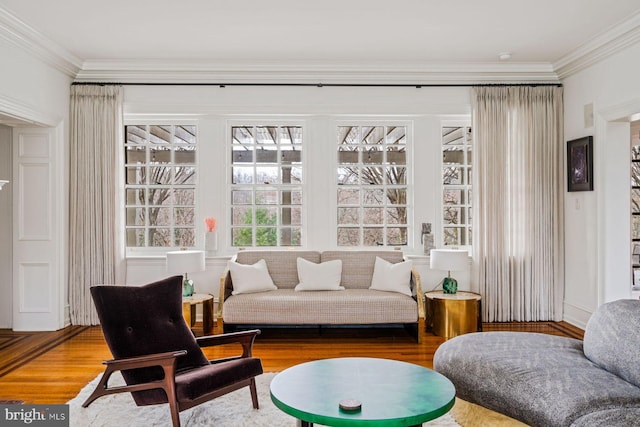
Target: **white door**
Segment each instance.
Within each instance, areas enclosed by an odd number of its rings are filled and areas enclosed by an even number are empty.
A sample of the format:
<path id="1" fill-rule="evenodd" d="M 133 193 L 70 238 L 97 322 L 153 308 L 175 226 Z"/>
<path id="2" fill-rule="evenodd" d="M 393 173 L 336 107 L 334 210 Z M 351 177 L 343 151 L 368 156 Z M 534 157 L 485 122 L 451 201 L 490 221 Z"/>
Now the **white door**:
<path id="1" fill-rule="evenodd" d="M 64 216 L 66 193 L 62 176 L 63 153 L 62 140 L 56 128 L 14 128 L 13 135 L 13 329 L 17 331 L 37 331 L 56 330 L 64 327 L 64 275 L 65 271 Z"/>

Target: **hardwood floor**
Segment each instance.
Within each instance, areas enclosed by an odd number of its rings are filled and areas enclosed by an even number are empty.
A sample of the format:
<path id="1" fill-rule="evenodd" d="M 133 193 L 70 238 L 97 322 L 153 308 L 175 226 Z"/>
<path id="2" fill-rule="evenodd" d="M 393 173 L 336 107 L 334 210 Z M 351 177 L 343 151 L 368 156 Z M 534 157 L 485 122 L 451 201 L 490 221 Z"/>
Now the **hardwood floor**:
<path id="1" fill-rule="evenodd" d="M 99 327 L 71 326 L 60 331 L 50 332 L 16 332 L 0 329 L 0 400 L 21 400 L 27 403 L 65 403 L 71 399 L 90 381 L 103 371 L 102 361 L 112 358 Z M 376 357 L 400 360 L 431 368 L 434 352 L 444 339 L 423 331 L 422 344 L 417 344 L 403 329 L 322 329 L 264 329 L 254 346 L 254 355 L 261 358 L 266 372 L 275 372 L 300 363 L 323 358 L 342 357 Z M 533 323 L 495 323 L 482 325 L 485 331 L 507 330 L 545 333 L 582 339 L 583 331 L 564 322 L 537 322 Z M 238 347 L 226 346 L 221 348 L 205 349 L 208 358 L 229 356 L 237 353 Z M 217 324 L 214 333 L 218 330 Z"/>

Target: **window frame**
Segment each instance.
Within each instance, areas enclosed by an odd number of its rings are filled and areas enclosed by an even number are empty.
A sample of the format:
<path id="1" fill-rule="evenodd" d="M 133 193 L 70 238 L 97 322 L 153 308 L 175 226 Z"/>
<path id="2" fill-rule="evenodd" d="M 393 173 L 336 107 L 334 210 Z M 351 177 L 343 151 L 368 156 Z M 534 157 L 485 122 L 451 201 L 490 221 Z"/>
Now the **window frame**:
<path id="1" fill-rule="evenodd" d="M 413 154 L 414 134 L 414 120 L 400 120 L 393 118 L 387 120 L 383 117 L 378 117 L 374 120 L 358 117 L 351 119 L 342 118 L 333 123 L 333 137 L 332 141 L 333 147 L 333 177 L 335 190 L 333 198 L 334 232 L 334 244 L 337 249 L 342 250 L 354 248 L 373 250 L 398 249 L 409 252 L 414 248 L 415 225 L 413 220 L 414 210 L 414 187 L 413 182 L 414 158 Z M 348 224 L 348 228 L 357 228 L 360 241 L 360 245 L 339 245 L 339 230 L 341 226 L 338 216 L 339 208 L 349 206 L 338 202 L 338 190 L 342 186 L 339 182 L 339 171 L 342 166 L 339 159 L 339 143 L 337 139 L 340 127 L 367 127 L 403 127 L 405 131 L 405 181 L 404 185 L 397 185 L 385 183 L 375 186 L 382 189 L 389 188 L 401 188 L 405 190 L 406 201 L 403 205 L 406 210 L 406 224 L 396 224 L 390 223 L 383 219 L 381 227 L 377 224 L 365 224 L 364 218 L 360 215 L 359 224 Z M 381 245 L 369 246 L 364 244 L 364 230 L 369 225 L 373 225 L 377 228 L 382 228 L 382 233 L 385 243 Z M 386 244 L 387 228 L 406 227 L 406 242 L 402 244 Z M 378 165 L 363 162 L 360 157 L 356 165 L 359 169 L 365 167 Z M 360 202 L 357 206 L 361 209 L 365 208 L 362 202 L 364 195 L 359 195 Z M 360 182 L 356 187 L 362 188 L 367 186 Z M 383 209 L 389 206 L 384 202 Z"/>
<path id="2" fill-rule="evenodd" d="M 164 255 L 169 251 L 186 248 L 195 249 L 199 248 L 201 229 L 199 222 L 200 215 L 198 205 L 199 198 L 200 168 L 200 153 L 202 144 L 199 120 L 191 118 L 159 118 L 155 117 L 151 118 L 145 115 L 133 116 L 123 119 L 121 152 L 122 190 L 122 203 L 121 208 L 123 217 L 122 228 L 125 257 L 148 256 Z M 193 179 L 193 184 L 188 184 L 194 191 L 193 212 L 194 220 L 192 226 L 178 228 L 192 228 L 194 233 L 194 246 L 127 246 L 127 230 L 131 228 L 127 223 L 127 208 L 134 206 L 127 203 L 127 189 L 131 188 L 127 182 L 126 172 L 128 165 L 126 158 L 127 137 L 126 130 L 127 126 L 195 126 L 195 159 L 193 164 L 189 163 L 188 166 L 193 167 L 195 171 L 195 175 Z M 148 188 L 149 183 L 140 186 L 134 185 L 132 186 Z M 177 225 L 173 221 L 169 228 L 173 229 Z M 148 201 L 144 206 L 149 207 Z M 150 227 L 147 223 L 144 228 Z M 171 187 L 177 184 L 171 183 Z"/>
<path id="3" fill-rule="evenodd" d="M 630 154 L 630 216 L 631 270 L 631 290 L 636 291 L 640 290 L 640 205 L 638 201 L 640 198 L 640 138 L 633 131 L 635 121 L 631 123 Z"/>
<path id="4" fill-rule="evenodd" d="M 287 118 L 280 119 L 264 118 L 226 119 L 225 128 L 225 139 L 226 143 L 225 158 L 225 173 L 226 179 L 224 208 L 226 212 L 227 225 L 224 231 L 227 236 L 228 247 L 232 252 L 247 249 L 256 250 L 281 249 L 301 249 L 307 246 L 308 224 L 306 213 L 307 184 L 306 141 L 308 133 L 306 121 Z M 300 162 L 295 164 L 281 163 L 279 156 L 277 166 L 280 175 L 283 167 L 299 167 L 301 171 L 301 182 L 288 184 L 282 182 L 266 184 L 261 188 L 257 182 L 234 184 L 233 179 L 233 131 L 234 127 L 249 127 L 253 128 L 274 127 L 279 129 L 289 127 L 300 127 L 301 151 Z M 277 221 L 272 228 L 276 229 L 277 245 L 256 245 L 256 229 L 261 227 L 253 219 L 251 224 L 233 224 L 234 215 L 233 211 L 235 206 L 253 206 L 252 219 L 256 217 L 256 209 L 261 206 L 273 207 L 277 209 Z M 300 207 L 300 224 L 281 224 L 282 207 Z M 234 228 L 252 228 L 252 245 L 234 245 Z M 281 245 L 281 230 L 295 228 L 300 230 L 299 242 L 294 245 Z M 278 203 L 264 204 L 257 203 L 255 196 L 256 191 L 275 191 L 278 195 Z M 282 192 L 287 190 L 294 191 L 300 190 L 300 204 L 285 204 L 280 198 Z M 234 204 L 233 195 L 235 190 L 252 192 L 252 202 L 245 204 Z M 254 155 L 251 164 L 255 169 L 259 163 Z M 278 147 L 278 152 L 282 151 Z"/>
<path id="5" fill-rule="evenodd" d="M 440 225 L 439 229 L 440 235 L 439 241 L 440 245 L 439 247 L 465 249 L 471 251 L 473 240 L 472 227 L 473 229 L 473 184 L 472 173 L 473 169 L 472 152 L 474 148 L 473 144 L 472 129 L 470 121 L 452 122 L 443 121 L 440 126 L 440 133 L 441 137 L 439 146 L 440 158 L 439 181 L 440 193 L 438 204 Z M 443 130 L 446 128 L 461 128 L 465 129 L 463 133 L 468 130 L 471 134 L 469 142 L 461 145 L 464 149 L 464 162 L 458 164 L 462 165 L 464 179 L 462 183 L 458 184 L 445 184 L 444 179 L 445 162 L 444 155 L 445 148 Z M 466 234 L 466 244 L 460 245 L 452 245 L 446 243 L 446 228 L 454 228 L 463 229 Z M 448 207 L 459 208 L 465 211 L 465 221 L 456 226 L 445 222 L 445 209 Z M 453 204 L 446 204 L 444 200 L 445 190 L 460 190 L 464 191 L 465 203 Z M 469 175 L 471 172 L 471 180 Z"/>

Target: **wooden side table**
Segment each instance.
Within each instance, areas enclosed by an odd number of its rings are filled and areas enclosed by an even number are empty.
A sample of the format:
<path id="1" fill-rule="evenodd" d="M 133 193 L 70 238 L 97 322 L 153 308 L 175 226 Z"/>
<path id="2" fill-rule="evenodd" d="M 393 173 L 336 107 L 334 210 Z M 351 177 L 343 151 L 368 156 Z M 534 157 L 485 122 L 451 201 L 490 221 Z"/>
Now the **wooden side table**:
<path id="1" fill-rule="evenodd" d="M 476 293 L 463 291 L 452 294 L 446 294 L 441 291 L 432 291 L 425 293 L 425 321 L 427 329 L 433 331 L 434 334 L 448 339 L 465 333 L 482 331 L 481 296 Z"/>
<path id="2" fill-rule="evenodd" d="M 196 305 L 201 304 L 203 308 L 203 332 L 205 335 L 209 335 L 213 334 L 214 315 L 213 317 L 214 296 L 208 294 L 194 294 L 189 297 L 183 297 L 182 309 L 184 317 L 188 325 L 192 328 L 195 324 L 196 312 Z"/>

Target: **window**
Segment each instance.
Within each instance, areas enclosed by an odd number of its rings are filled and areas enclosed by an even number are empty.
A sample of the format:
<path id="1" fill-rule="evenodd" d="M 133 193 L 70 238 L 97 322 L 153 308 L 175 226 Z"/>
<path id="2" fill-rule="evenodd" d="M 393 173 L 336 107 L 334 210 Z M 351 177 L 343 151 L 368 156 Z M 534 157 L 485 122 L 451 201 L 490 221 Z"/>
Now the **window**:
<path id="1" fill-rule="evenodd" d="M 126 244 L 128 248 L 137 247 L 195 247 L 195 202 L 196 180 L 196 125 L 130 125 L 125 127 L 125 142 Z"/>
<path id="2" fill-rule="evenodd" d="M 301 126 L 232 126 L 231 131 L 231 226 L 232 246 L 240 247 L 300 246 L 302 242 L 302 207 L 303 201 L 302 188 L 303 176 L 302 153 L 302 142 L 303 130 Z"/>
<path id="3" fill-rule="evenodd" d="M 408 234 L 407 199 L 407 126 L 339 126 L 337 130 L 338 156 L 337 179 L 337 246 L 394 246 L 407 245 Z"/>
<path id="4" fill-rule="evenodd" d="M 631 208 L 631 246 L 632 268 L 632 290 L 636 291 L 640 290 L 640 122 L 636 121 L 631 121 L 631 163 L 630 167 L 631 173 L 631 186 L 630 190 Z"/>
<path id="5" fill-rule="evenodd" d="M 443 242 L 445 246 L 470 246 L 472 242 L 471 229 L 472 209 L 471 205 L 472 195 L 471 180 L 472 174 L 471 162 L 472 148 L 472 140 L 471 127 L 442 127 L 442 140 L 443 160 L 442 164 L 443 194 Z"/>

